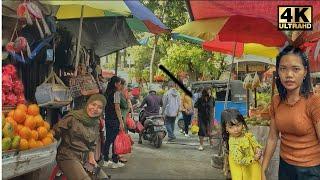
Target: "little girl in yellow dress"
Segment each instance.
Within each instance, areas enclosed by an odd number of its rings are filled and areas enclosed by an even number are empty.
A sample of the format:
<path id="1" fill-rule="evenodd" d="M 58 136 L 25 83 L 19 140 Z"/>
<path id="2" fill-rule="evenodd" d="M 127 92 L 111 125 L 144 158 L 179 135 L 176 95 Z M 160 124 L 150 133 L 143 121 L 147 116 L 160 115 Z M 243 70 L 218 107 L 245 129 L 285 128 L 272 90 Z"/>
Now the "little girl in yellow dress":
<path id="1" fill-rule="evenodd" d="M 234 109 L 227 109 L 222 112 L 221 116 L 222 136 L 228 152 L 228 159 L 232 180 L 261 180 L 261 166 L 259 160 L 262 154 L 261 146 L 256 140 L 253 134 L 248 132 L 247 126 L 243 117 L 238 110 Z"/>

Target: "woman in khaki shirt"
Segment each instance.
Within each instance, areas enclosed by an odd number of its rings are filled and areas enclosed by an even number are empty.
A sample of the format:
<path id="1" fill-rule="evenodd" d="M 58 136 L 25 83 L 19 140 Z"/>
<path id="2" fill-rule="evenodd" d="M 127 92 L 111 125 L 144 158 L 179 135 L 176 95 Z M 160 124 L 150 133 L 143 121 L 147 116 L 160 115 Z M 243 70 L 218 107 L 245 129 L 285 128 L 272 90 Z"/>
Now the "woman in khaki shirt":
<path id="1" fill-rule="evenodd" d="M 99 136 L 99 119 L 102 115 L 104 108 L 106 104 L 106 100 L 104 96 L 99 94 L 95 94 L 90 97 L 87 102 L 85 108 L 80 110 L 72 111 L 68 114 L 53 127 L 55 139 L 61 139 L 61 143 L 58 148 L 56 160 L 59 167 L 63 172 L 67 179 L 78 180 L 90 180 L 91 178 L 89 174 L 86 171 L 83 166 L 87 163 L 89 163 L 97 168 L 98 165 L 94 158 L 94 153 L 96 145 L 97 140 Z M 106 179 L 109 177 L 101 169 L 98 178 L 101 179 Z"/>
<path id="2" fill-rule="evenodd" d="M 274 96 L 270 109 L 271 119 L 270 129 L 262 165 L 262 179 L 266 180 L 265 172 L 267 169 L 271 158 L 276 148 L 278 139 L 280 138 L 281 144 L 280 149 L 279 180 L 320 180 L 320 96 L 311 93 L 311 84 L 309 64 L 307 57 L 299 48 L 288 46 L 277 56 L 276 67 L 276 83 L 279 94 Z"/>

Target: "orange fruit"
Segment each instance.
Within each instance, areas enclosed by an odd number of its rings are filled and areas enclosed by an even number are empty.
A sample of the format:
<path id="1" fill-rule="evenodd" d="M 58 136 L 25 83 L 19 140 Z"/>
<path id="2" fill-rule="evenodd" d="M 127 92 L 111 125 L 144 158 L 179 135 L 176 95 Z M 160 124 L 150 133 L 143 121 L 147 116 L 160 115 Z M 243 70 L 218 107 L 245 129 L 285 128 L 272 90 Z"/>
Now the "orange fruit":
<path id="1" fill-rule="evenodd" d="M 47 136 L 45 136 L 51 138 L 52 142 L 54 139 L 53 134 L 50 132 L 48 132 Z"/>
<path id="2" fill-rule="evenodd" d="M 50 124 L 48 122 L 44 121 L 44 125 L 43 125 L 49 132 L 50 128 Z"/>
<path id="3" fill-rule="evenodd" d="M 24 127 L 23 125 L 19 124 L 17 124 L 17 127 L 15 129 L 15 134 L 19 135 L 20 130 Z"/>
<path id="4" fill-rule="evenodd" d="M 29 139 L 28 143 L 29 145 L 29 147 L 30 149 L 37 148 L 37 143 L 35 139 Z"/>
<path id="5" fill-rule="evenodd" d="M 26 114 L 23 110 L 19 109 L 16 109 L 14 112 L 13 118 L 17 123 L 22 124 L 24 123 L 22 122 L 24 122 L 26 118 Z"/>
<path id="6" fill-rule="evenodd" d="M 42 141 L 36 141 L 37 147 L 41 147 L 44 146 Z"/>
<path id="7" fill-rule="evenodd" d="M 27 113 L 27 111 L 28 107 L 24 104 L 18 104 L 16 108 L 16 109 L 20 109 Z"/>
<path id="8" fill-rule="evenodd" d="M 30 128 L 31 130 L 35 129 L 36 125 L 37 125 L 36 122 L 36 120 L 35 122 L 33 116 L 27 116 L 29 117 L 25 120 L 24 124 L 25 126 Z"/>
<path id="9" fill-rule="evenodd" d="M 25 139 L 29 139 L 31 136 L 31 130 L 27 127 L 22 127 L 19 132 L 19 134 L 21 137 L 21 138 Z"/>
<path id="10" fill-rule="evenodd" d="M 40 109 L 38 105 L 36 104 L 32 104 L 28 106 L 28 108 L 27 112 L 29 115 L 33 115 L 34 116 L 39 115 L 40 111 Z"/>
<path id="11" fill-rule="evenodd" d="M 14 110 L 12 110 L 8 113 L 7 117 L 8 116 L 13 118 L 14 114 Z"/>
<path id="12" fill-rule="evenodd" d="M 31 133 L 31 138 L 35 140 L 39 140 L 38 139 L 39 136 L 37 131 L 36 130 L 32 130 Z"/>
<path id="13" fill-rule="evenodd" d="M 5 118 L 5 121 L 11 123 L 14 127 L 14 129 L 16 129 L 18 124 L 12 117 L 9 116 Z"/>
<path id="14" fill-rule="evenodd" d="M 42 116 L 40 115 L 36 115 L 35 117 L 34 115 L 34 120 L 36 123 L 36 127 L 38 127 L 43 126 L 44 122 Z"/>
<path id="15" fill-rule="evenodd" d="M 48 130 L 44 127 L 38 127 L 37 129 L 39 137 L 39 139 L 42 139 L 46 137 L 48 132 Z"/>
<path id="16" fill-rule="evenodd" d="M 23 138 L 23 139 L 20 140 L 19 149 L 20 150 L 27 150 L 29 148 L 29 144 L 27 140 Z"/>
<path id="17" fill-rule="evenodd" d="M 52 143 L 52 139 L 50 137 L 46 137 L 42 139 L 42 142 L 44 146 L 48 145 Z"/>

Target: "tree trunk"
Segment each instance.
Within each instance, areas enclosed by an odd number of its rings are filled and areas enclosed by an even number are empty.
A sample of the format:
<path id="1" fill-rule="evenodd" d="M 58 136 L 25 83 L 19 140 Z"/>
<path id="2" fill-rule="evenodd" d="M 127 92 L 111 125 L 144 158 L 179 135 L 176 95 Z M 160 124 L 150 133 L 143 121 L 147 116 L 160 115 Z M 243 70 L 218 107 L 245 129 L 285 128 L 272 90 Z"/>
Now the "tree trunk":
<path id="1" fill-rule="evenodd" d="M 150 85 L 153 81 L 153 67 L 154 61 L 156 50 L 157 42 L 158 44 L 159 35 L 156 35 L 155 37 L 155 41 L 154 43 L 152 57 L 150 63 L 150 72 L 149 79 Z M 162 13 L 160 17 L 160 21 L 164 20 L 163 19 L 164 13 L 165 13 L 165 9 L 167 1 L 164 1 L 163 7 L 162 9 Z"/>
<path id="2" fill-rule="evenodd" d="M 150 63 L 150 69 L 149 80 L 151 84 L 153 81 L 153 67 L 155 56 L 157 43 L 158 43 L 159 36 L 157 34 L 155 37 L 155 41 L 153 47 L 152 57 Z"/>
<path id="3" fill-rule="evenodd" d="M 225 70 L 224 65 L 224 58 L 223 58 L 220 63 L 220 69 L 219 67 L 218 75 L 217 79 L 219 79 L 222 74 L 223 71 Z"/>

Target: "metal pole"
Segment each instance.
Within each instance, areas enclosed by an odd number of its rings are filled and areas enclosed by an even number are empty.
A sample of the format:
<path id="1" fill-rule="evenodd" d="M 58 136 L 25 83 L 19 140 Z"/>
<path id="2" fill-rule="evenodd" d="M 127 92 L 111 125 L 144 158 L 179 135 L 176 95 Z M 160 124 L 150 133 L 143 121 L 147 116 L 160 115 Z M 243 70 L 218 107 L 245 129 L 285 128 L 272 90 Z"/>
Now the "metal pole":
<path id="1" fill-rule="evenodd" d="M 75 72 L 75 76 L 77 76 L 78 67 L 77 69 L 79 62 L 79 57 L 80 47 L 81 37 L 82 31 L 83 15 L 84 7 L 82 4 L 81 9 L 81 14 L 80 21 L 79 30 L 78 39 L 77 46 L 76 57 Z"/>
<path id="2" fill-rule="evenodd" d="M 115 74 L 117 77 L 118 69 L 119 55 L 119 51 L 116 52 L 115 66 Z"/>
<path id="3" fill-rule="evenodd" d="M 236 48 L 237 42 L 234 43 L 233 53 L 231 67 L 230 73 L 227 85 L 227 90 L 225 98 L 224 109 L 228 108 L 227 107 L 227 105 L 229 94 L 230 84 L 232 73 L 232 71 L 234 67 L 234 63 Z"/>
<path id="4" fill-rule="evenodd" d="M 247 117 L 250 117 L 249 111 L 250 109 L 250 90 L 249 89 L 245 90 L 247 91 Z M 246 74 L 250 73 L 249 72 L 249 68 L 247 63 L 246 65 Z"/>

